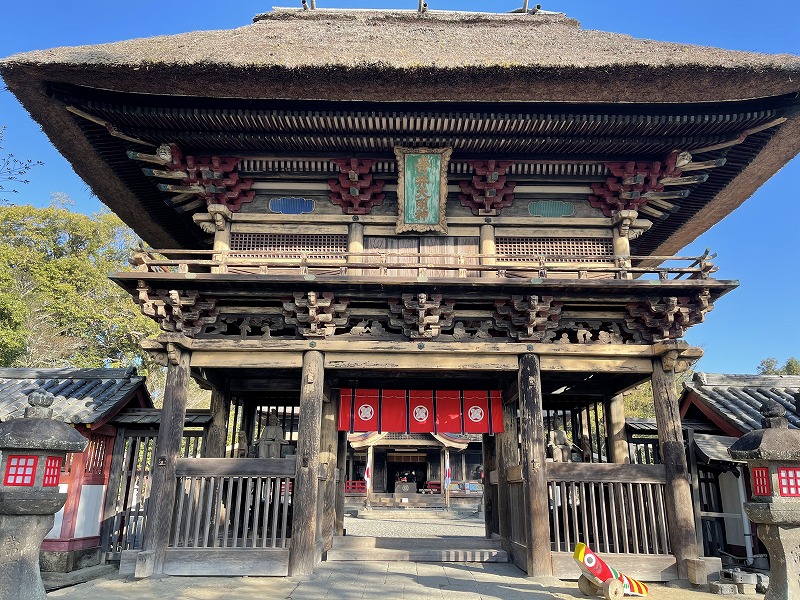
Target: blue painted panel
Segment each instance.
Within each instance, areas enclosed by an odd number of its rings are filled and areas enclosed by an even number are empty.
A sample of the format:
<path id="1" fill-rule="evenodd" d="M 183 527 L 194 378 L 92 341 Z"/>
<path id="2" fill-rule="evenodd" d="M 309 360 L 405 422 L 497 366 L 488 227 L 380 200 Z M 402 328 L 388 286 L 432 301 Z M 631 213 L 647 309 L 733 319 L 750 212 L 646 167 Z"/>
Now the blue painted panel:
<path id="1" fill-rule="evenodd" d="M 529 211 L 532 216 L 551 218 L 568 217 L 575 215 L 575 207 L 572 203 L 561 201 L 538 201 L 529 203 Z"/>
<path id="2" fill-rule="evenodd" d="M 306 214 L 312 213 L 315 208 L 315 201 L 312 199 L 308 199 L 297 197 L 284 197 L 269 200 L 269 210 L 274 213 L 293 215 Z"/>

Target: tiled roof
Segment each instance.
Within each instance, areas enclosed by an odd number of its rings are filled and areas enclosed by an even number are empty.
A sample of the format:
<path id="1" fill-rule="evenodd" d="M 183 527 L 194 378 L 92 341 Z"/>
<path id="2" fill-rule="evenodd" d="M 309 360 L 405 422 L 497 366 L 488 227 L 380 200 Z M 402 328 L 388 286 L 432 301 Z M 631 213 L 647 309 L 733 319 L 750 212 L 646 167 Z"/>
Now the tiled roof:
<path id="1" fill-rule="evenodd" d="M 161 410 L 154 408 L 127 408 L 112 417 L 111 421 L 116 424 L 133 425 L 146 425 L 150 426 L 159 424 L 161 417 Z M 196 426 L 201 426 L 210 423 L 211 419 L 209 410 L 203 409 L 187 409 L 185 419 L 185 426 L 189 427 Z"/>
<path id="2" fill-rule="evenodd" d="M 628 432 L 633 433 L 652 433 L 654 434 L 658 432 L 658 427 L 655 418 L 639 418 L 627 417 L 625 420 Z M 701 431 L 713 433 L 717 431 L 717 427 L 712 424 L 695 420 L 690 420 L 682 419 L 682 425 L 684 429 L 691 429 L 695 431 Z"/>
<path id="3" fill-rule="evenodd" d="M 144 384 L 146 378 L 136 375 L 135 369 L 0 369 L 0 421 L 22 416 L 27 405 L 27 396 L 32 391 L 41 390 L 51 393 L 56 397 L 52 407 L 54 413 L 53 418 L 72 424 L 92 424 L 104 422 L 124 406 Z M 143 392 L 149 401 L 148 393 L 143 388 Z"/>
<path id="4" fill-rule="evenodd" d="M 761 415 L 759 411 L 762 403 L 766 400 L 775 400 L 786 409 L 790 428 L 800 428 L 800 417 L 796 403 L 795 395 L 800 394 L 800 376 L 780 375 L 731 375 L 704 373 L 699 372 L 694 374 L 693 379 L 685 384 L 686 390 L 696 395 L 695 400 L 714 412 L 742 433 L 761 428 Z"/>

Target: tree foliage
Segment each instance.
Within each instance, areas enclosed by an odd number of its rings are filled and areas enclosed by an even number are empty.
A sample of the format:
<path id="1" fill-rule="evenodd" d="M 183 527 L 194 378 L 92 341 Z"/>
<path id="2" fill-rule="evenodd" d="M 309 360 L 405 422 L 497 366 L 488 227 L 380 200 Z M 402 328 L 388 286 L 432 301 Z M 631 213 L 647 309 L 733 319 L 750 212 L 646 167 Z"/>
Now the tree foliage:
<path id="1" fill-rule="evenodd" d="M 18 190 L 13 188 L 9 189 L 6 182 L 23 183 L 29 183 L 24 177 L 31 168 L 42 165 L 42 161 L 36 161 L 28 159 L 19 160 L 12 154 L 4 154 L 0 153 L 0 203 L 7 202 L 7 195 L 18 193 Z M 0 151 L 3 151 L 3 139 L 6 127 L 0 125 Z"/>
<path id="2" fill-rule="evenodd" d="M 70 211 L 64 197 L 58 197 L 47 209 L 28 206 L 0 206 L 0 366 L 31 367 L 88 367 L 143 366 L 139 340 L 157 331 L 156 324 L 141 315 L 129 295 L 107 278 L 107 273 L 129 269 L 127 262 L 129 248 L 137 242 L 132 232 L 115 216 L 108 212 L 86 215 Z"/>
<path id="3" fill-rule="evenodd" d="M 783 365 L 779 365 L 778 361 L 773 357 L 768 357 L 761 361 L 757 368 L 757 373 L 761 375 L 800 375 L 800 359 L 793 357 L 788 358 L 786 362 Z"/>

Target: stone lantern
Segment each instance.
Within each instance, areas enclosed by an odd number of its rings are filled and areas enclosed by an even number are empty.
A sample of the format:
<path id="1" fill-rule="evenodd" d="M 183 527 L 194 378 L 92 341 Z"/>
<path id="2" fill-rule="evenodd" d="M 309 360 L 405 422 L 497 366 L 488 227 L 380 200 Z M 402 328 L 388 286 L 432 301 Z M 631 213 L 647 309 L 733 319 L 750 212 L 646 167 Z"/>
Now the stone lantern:
<path id="1" fill-rule="evenodd" d="M 749 432 L 743 436 L 730 447 L 729 452 L 733 458 L 747 461 L 751 478 L 752 500 L 744 504 L 745 512 L 752 521 L 758 524 L 758 536 L 767 548 L 770 558 L 771 571 L 770 584 L 764 600 L 797 600 L 800 596 L 800 430 L 789 429 L 785 408 L 775 401 L 767 401 L 761 406 L 762 429 Z"/>
<path id="2" fill-rule="evenodd" d="M 60 474 L 67 452 L 82 452 L 89 441 L 67 424 L 52 419 L 53 410 L 49 408 L 55 398 L 50 393 L 34 392 L 27 397 L 30 406 L 26 409 L 24 417 L 0 423 L 0 518 L 0 598 L 13 598 L 17 600 L 45 600 L 46 596 L 39 568 L 39 550 L 44 537 L 54 527 L 54 514 L 64 506 L 67 496 L 59 490 Z"/>

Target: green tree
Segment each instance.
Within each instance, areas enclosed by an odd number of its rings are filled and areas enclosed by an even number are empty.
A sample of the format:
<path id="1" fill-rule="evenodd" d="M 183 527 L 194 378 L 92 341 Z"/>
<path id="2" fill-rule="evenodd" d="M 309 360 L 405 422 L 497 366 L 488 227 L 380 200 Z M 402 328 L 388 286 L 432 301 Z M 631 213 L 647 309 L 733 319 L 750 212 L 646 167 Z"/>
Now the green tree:
<path id="1" fill-rule="evenodd" d="M 774 357 L 768 357 L 761 361 L 757 368 L 757 373 L 761 375 L 800 375 L 800 359 L 793 357 L 788 358 L 786 362 L 781 366 Z"/>
<path id="2" fill-rule="evenodd" d="M 0 206 L 0 366 L 31 367 L 60 367 L 145 366 L 138 341 L 157 332 L 155 323 L 141 314 L 129 295 L 107 278 L 107 273 L 129 269 L 127 259 L 129 250 L 136 242 L 135 236 L 117 217 L 106 211 L 90 216 L 70 211 L 65 197 L 56 197 L 50 207 Z"/>
<path id="3" fill-rule="evenodd" d="M 7 202 L 6 194 L 19 192 L 15 189 L 8 189 L 5 182 L 28 183 L 24 177 L 30 169 L 43 164 L 41 161 L 27 160 L 22 160 L 18 159 L 12 154 L 0 154 L 0 203 Z M 0 126 L 0 151 L 3 151 L 3 139 L 6 128 L 5 126 Z"/>

